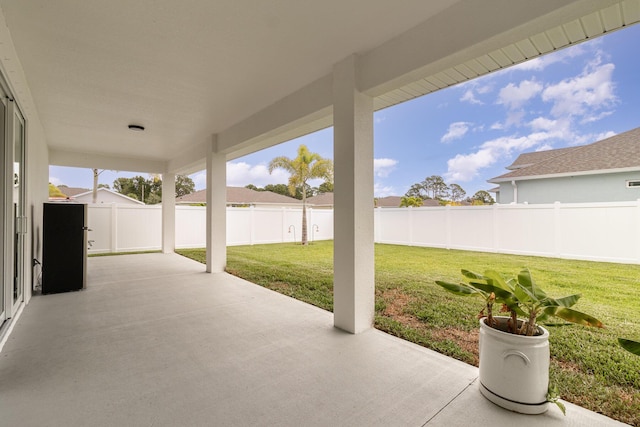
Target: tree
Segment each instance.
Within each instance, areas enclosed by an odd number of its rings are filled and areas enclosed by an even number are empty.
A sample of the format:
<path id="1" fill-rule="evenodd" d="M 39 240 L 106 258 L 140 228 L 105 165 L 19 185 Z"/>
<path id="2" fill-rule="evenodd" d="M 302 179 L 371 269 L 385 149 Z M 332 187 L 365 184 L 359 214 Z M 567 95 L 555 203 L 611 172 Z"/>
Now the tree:
<path id="1" fill-rule="evenodd" d="M 298 154 L 296 158 L 292 159 L 285 156 L 281 156 L 273 158 L 269 164 L 269 172 L 271 173 L 276 169 L 283 169 L 290 173 L 288 184 L 289 195 L 295 195 L 299 188 L 302 193 L 303 210 L 302 211 L 302 245 L 308 245 L 307 236 L 306 199 L 307 195 L 308 181 L 315 178 L 330 179 L 333 171 L 333 165 L 331 160 L 322 158 L 318 153 L 311 153 L 305 145 L 298 146 Z"/>
<path id="2" fill-rule="evenodd" d="M 110 186 L 107 184 L 98 184 L 97 188 L 100 189 L 98 188 L 103 188 L 110 189 Z"/>
<path id="3" fill-rule="evenodd" d="M 426 191 L 427 195 L 434 199 L 442 199 L 448 197 L 449 188 L 442 177 L 437 175 L 433 175 L 424 179 L 422 186 Z"/>
<path id="4" fill-rule="evenodd" d="M 479 190 L 473 195 L 471 199 L 473 203 L 477 202 L 481 202 L 483 204 L 487 204 L 491 205 L 495 203 L 495 201 L 493 198 L 487 191 L 483 190 Z"/>
<path id="5" fill-rule="evenodd" d="M 259 188 L 252 184 L 249 184 L 245 186 L 245 188 L 250 189 L 256 191 L 264 191 L 264 190 Z"/>
<path id="6" fill-rule="evenodd" d="M 50 183 L 48 184 L 49 192 L 49 197 L 66 198 L 67 196 L 57 187 L 54 184 Z"/>
<path id="7" fill-rule="evenodd" d="M 128 178 L 120 177 L 113 181 L 113 189 L 119 193 L 123 194 L 141 201 L 146 204 L 156 204 L 161 202 L 162 198 L 162 180 L 159 175 L 152 175 L 148 180 L 141 176 L 136 176 L 132 178 Z M 192 179 L 186 176 L 178 175 L 176 178 L 176 197 L 192 193 L 195 189 L 195 185 Z"/>
<path id="8" fill-rule="evenodd" d="M 408 197 L 416 197 L 422 199 L 428 198 L 424 187 L 422 183 L 414 183 L 406 193 L 405 196 Z"/>
<path id="9" fill-rule="evenodd" d="M 190 177 L 182 175 L 177 175 L 176 178 L 175 192 L 176 197 L 184 196 L 184 195 L 193 193 L 195 190 L 195 183 Z"/>
<path id="10" fill-rule="evenodd" d="M 333 193 L 334 191 L 334 183 L 329 181 L 325 181 L 318 187 L 317 192 L 318 194 L 329 193 Z"/>
<path id="11" fill-rule="evenodd" d="M 92 169 L 93 175 L 93 182 L 92 199 L 92 203 L 96 204 L 97 202 L 97 190 L 99 187 L 98 183 L 98 179 L 100 174 L 106 170 L 98 171 L 97 167 Z"/>
<path id="12" fill-rule="evenodd" d="M 258 189 L 260 190 L 258 191 L 270 191 L 274 193 L 283 195 L 288 196 L 290 196 L 289 190 L 286 184 L 269 184 L 265 186 L 263 190 Z"/>
<path id="13" fill-rule="evenodd" d="M 401 198 L 400 207 L 419 207 L 423 205 L 423 199 L 419 197 L 409 197 L 405 196 Z"/>
<path id="14" fill-rule="evenodd" d="M 457 202 L 463 200 L 466 194 L 466 191 L 459 185 L 454 183 L 454 184 L 449 185 L 449 194 L 452 201 Z"/>

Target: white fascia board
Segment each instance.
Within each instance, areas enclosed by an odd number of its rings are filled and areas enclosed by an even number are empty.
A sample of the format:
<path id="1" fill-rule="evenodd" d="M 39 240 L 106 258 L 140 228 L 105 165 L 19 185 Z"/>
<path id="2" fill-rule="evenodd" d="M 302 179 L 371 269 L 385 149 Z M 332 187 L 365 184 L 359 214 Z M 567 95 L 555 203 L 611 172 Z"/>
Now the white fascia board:
<path id="1" fill-rule="evenodd" d="M 361 58 L 360 90 L 371 96 L 376 97 L 425 77 L 474 59 L 481 55 L 521 41 L 530 36 L 579 18 L 616 2 L 616 0 L 593 1 L 585 0 L 542 0 L 523 2 L 497 0 L 469 1 L 460 2 L 404 33 L 365 54 Z M 450 28 L 458 28 L 461 30 L 453 33 Z M 441 34 L 448 34 L 445 39 Z M 461 15 L 465 20 L 461 21 Z"/>
<path id="2" fill-rule="evenodd" d="M 528 176 L 514 177 L 507 177 L 505 178 L 488 180 L 487 182 L 500 184 L 501 183 L 515 181 L 536 180 L 540 179 L 559 178 L 577 176 L 599 175 L 630 172 L 640 171 L 640 167 L 619 168 L 615 169 L 595 170 L 587 171 L 571 172 L 552 174 Z"/>
<path id="3" fill-rule="evenodd" d="M 332 123 L 326 118 L 332 115 L 332 76 L 328 75 L 315 81 L 237 124 L 218 134 L 217 147 L 217 152 L 226 153 L 229 160 L 276 144 L 326 127 L 326 123 Z M 317 125 L 309 127 L 309 123 Z"/>
<path id="4" fill-rule="evenodd" d="M 61 166 L 106 169 L 111 170 L 150 173 L 166 173 L 167 166 L 167 162 L 158 160 L 142 159 L 114 156 L 109 155 L 68 151 L 50 148 L 49 151 L 49 165 Z"/>

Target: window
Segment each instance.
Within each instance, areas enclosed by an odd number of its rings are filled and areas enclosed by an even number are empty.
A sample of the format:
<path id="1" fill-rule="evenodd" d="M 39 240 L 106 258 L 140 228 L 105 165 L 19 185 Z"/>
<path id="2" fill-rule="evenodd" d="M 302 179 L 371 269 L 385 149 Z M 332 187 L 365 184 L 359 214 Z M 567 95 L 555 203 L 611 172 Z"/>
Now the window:
<path id="1" fill-rule="evenodd" d="M 627 180 L 626 183 L 627 188 L 640 188 L 640 180 Z"/>

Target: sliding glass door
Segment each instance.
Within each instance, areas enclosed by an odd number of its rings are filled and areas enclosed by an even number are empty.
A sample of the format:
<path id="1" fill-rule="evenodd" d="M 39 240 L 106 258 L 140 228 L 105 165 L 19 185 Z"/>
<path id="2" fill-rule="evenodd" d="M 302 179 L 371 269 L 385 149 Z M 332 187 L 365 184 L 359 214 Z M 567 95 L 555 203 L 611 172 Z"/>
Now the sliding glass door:
<path id="1" fill-rule="evenodd" d="M 28 262 L 25 256 L 25 243 L 27 231 L 26 204 L 26 157 L 25 124 L 24 118 L 15 102 L 9 97 L 0 80 L 0 140 L 2 147 L 0 154 L 0 162 L 2 173 L 0 177 L 0 191 L 3 208 L 0 213 L 2 233 L 2 244 L 0 248 L 0 261 L 2 265 L 2 270 L 0 288 L 0 325 L 10 318 L 14 316 L 24 301 L 26 270 Z"/>

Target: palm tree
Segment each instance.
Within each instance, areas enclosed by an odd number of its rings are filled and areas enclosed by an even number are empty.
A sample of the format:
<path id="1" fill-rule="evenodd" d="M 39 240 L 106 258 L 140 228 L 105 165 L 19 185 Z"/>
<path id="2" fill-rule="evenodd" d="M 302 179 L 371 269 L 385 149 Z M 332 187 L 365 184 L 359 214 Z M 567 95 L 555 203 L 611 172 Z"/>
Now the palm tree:
<path id="1" fill-rule="evenodd" d="M 303 205 L 302 216 L 302 245 L 308 245 L 307 236 L 306 200 L 307 182 L 312 179 L 319 178 L 328 180 L 332 180 L 333 164 L 330 159 L 326 159 L 315 153 L 311 153 L 305 145 L 298 146 L 298 154 L 296 158 L 292 159 L 285 156 L 279 156 L 271 160 L 269 164 L 269 173 L 271 173 L 276 169 L 283 169 L 289 173 L 288 190 L 291 195 L 295 196 L 297 188 L 301 188 Z"/>

